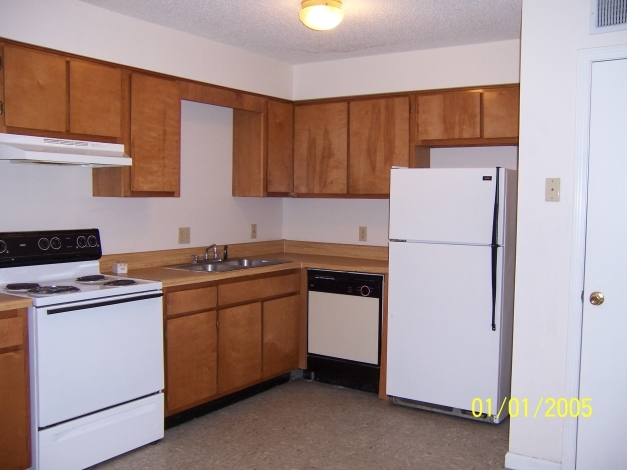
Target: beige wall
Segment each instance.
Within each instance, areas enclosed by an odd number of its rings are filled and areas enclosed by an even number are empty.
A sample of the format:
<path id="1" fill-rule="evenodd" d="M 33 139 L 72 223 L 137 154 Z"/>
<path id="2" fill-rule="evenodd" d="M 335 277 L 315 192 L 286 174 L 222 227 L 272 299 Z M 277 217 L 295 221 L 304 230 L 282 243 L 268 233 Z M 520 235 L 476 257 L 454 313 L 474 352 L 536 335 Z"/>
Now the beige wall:
<path id="1" fill-rule="evenodd" d="M 519 83 L 519 40 L 506 41 L 414 51 L 298 65 L 294 66 L 294 99 L 298 100 L 367 94 L 420 90 L 513 83 Z"/>
<path id="2" fill-rule="evenodd" d="M 570 280 L 574 182 L 576 81 L 577 50 L 627 43 L 627 31 L 603 34 L 589 35 L 589 0 L 523 0 L 521 56 L 521 105 L 519 159 L 519 195 L 512 396 L 522 399 L 528 398 L 530 404 L 536 404 L 541 397 L 563 397 L 565 392 L 566 347 Z M 522 418 L 511 419 L 510 446 L 507 462 L 509 468 L 561 469 L 563 443 L 563 421 L 558 418 Z M 544 202 L 544 184 L 547 177 L 561 177 L 561 203 Z"/>
<path id="3" fill-rule="evenodd" d="M 255 54 L 233 47 L 122 15 L 75 0 L 1 0 L 0 5 L 0 36 L 5 38 L 167 74 L 288 99 L 292 98 L 292 65 Z"/>

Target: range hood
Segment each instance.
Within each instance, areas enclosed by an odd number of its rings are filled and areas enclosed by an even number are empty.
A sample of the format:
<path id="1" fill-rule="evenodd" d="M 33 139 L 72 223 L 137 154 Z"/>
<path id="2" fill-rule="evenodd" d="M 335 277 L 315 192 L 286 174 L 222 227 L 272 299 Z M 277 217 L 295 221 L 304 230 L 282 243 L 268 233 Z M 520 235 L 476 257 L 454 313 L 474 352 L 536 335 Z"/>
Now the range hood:
<path id="1" fill-rule="evenodd" d="M 0 162 L 49 164 L 60 165 L 76 165 L 94 167 L 110 167 L 131 166 L 131 158 L 124 154 L 124 145 L 116 144 L 30 136 L 0 133 Z"/>

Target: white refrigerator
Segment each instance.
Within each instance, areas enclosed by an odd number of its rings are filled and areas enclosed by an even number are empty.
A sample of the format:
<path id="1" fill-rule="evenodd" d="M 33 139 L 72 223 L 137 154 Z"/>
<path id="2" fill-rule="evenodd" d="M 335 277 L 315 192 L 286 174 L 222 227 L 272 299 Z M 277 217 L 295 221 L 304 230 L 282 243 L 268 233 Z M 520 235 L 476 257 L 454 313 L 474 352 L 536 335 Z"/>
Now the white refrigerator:
<path id="1" fill-rule="evenodd" d="M 395 403 L 496 423 L 507 417 L 507 398 L 510 392 L 515 254 L 517 176 L 516 171 L 501 168 L 409 169 L 391 169 L 387 367 L 387 393 Z"/>

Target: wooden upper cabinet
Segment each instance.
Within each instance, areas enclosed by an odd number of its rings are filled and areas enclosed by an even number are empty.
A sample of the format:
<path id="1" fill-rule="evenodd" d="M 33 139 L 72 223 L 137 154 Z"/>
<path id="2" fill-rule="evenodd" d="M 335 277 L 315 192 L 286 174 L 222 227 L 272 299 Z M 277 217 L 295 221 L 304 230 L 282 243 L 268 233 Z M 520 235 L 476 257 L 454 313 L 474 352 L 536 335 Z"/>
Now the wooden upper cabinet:
<path id="1" fill-rule="evenodd" d="M 294 193 L 309 194 L 346 194 L 347 190 L 348 102 L 332 103 L 301 105 L 295 107 L 294 138 Z"/>
<path id="2" fill-rule="evenodd" d="M 483 92 L 483 136 L 486 138 L 497 138 L 518 137 L 519 133 L 519 86 L 493 90 L 487 90 Z"/>
<path id="3" fill-rule="evenodd" d="M 264 126 L 263 113 L 238 109 L 233 109 L 233 157 L 232 180 L 232 196 L 255 196 L 260 197 L 265 195 L 264 182 Z"/>
<path id="4" fill-rule="evenodd" d="M 417 123 L 416 136 L 418 140 L 457 139 L 481 137 L 481 122 L 480 118 L 481 108 L 481 93 L 477 91 L 454 91 L 423 95 L 417 95 Z"/>
<path id="5" fill-rule="evenodd" d="M 272 193 L 291 193 L 293 190 L 293 176 L 294 172 L 293 149 L 294 109 L 293 104 L 271 100 L 269 100 L 267 106 L 267 145 L 268 149 L 267 162 L 267 192 Z"/>
<path id="6" fill-rule="evenodd" d="M 122 72 L 120 68 L 106 66 L 86 61 L 72 59 L 69 63 L 69 86 L 70 108 L 69 130 L 73 133 L 115 137 L 120 137 L 122 133 Z"/>
<path id="7" fill-rule="evenodd" d="M 391 166 L 409 166 L 409 97 L 393 98 L 350 102 L 350 132 L 349 179 L 349 194 L 389 194 L 390 172 Z"/>
<path id="8" fill-rule="evenodd" d="M 180 185 L 180 147 L 181 103 L 179 86 L 175 81 L 133 72 L 131 76 L 131 155 L 132 159 L 131 176 L 131 191 L 178 193 Z"/>
<path id="9" fill-rule="evenodd" d="M 122 70 L 118 68 L 87 61 L 65 57 L 61 55 L 10 45 L 4 45 L 5 65 L 5 93 L 6 109 L 5 126 L 16 128 L 118 138 L 122 136 Z"/>
<path id="10" fill-rule="evenodd" d="M 9 45 L 4 45 L 4 52 L 5 125 L 11 127 L 63 132 L 67 131 L 67 66 L 66 59 L 60 55 Z"/>

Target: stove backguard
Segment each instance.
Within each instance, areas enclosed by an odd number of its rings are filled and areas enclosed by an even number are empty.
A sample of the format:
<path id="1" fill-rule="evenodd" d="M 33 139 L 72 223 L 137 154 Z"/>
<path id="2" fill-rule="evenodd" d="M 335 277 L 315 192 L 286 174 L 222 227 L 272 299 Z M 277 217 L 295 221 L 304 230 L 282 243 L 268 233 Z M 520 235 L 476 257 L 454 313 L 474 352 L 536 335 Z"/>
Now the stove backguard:
<path id="1" fill-rule="evenodd" d="M 21 232 L 0 232 L 0 268 L 38 265 L 97 260 L 102 256 L 100 241 L 99 229 L 90 229 L 47 231 Z"/>

